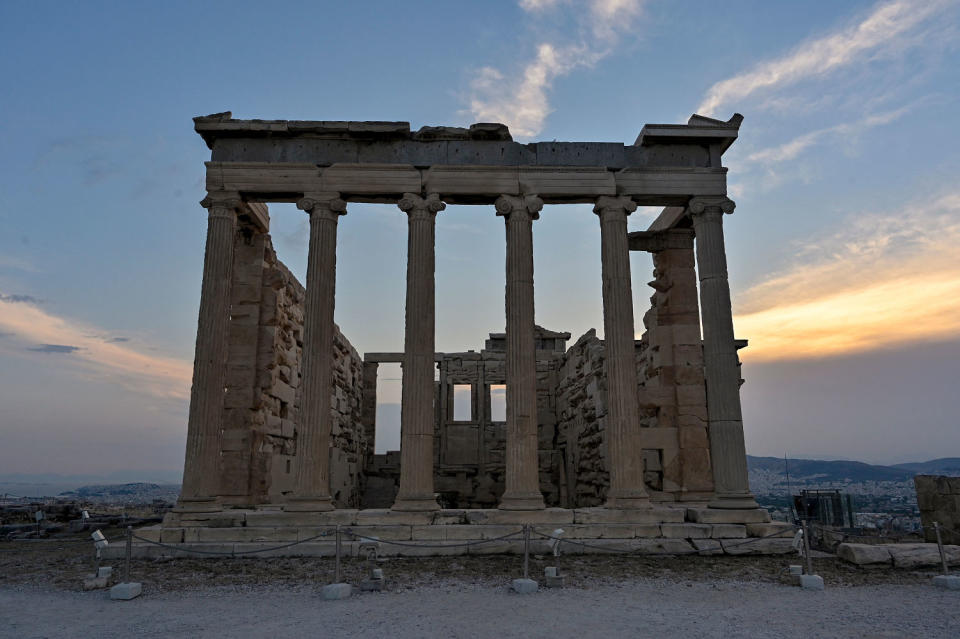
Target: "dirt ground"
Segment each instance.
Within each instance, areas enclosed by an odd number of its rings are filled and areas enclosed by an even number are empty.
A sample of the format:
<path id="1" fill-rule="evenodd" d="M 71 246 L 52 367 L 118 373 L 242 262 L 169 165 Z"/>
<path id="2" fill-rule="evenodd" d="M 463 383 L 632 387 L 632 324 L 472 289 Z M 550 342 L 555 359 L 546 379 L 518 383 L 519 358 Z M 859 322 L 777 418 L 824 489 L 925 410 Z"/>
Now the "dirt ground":
<path id="1" fill-rule="evenodd" d="M 326 602 L 318 596 L 320 588 L 333 580 L 334 560 L 326 558 L 219 558 L 131 561 L 131 580 L 142 582 L 145 595 L 131 602 L 110 602 L 105 591 L 81 592 L 82 576 L 92 571 L 92 544 L 85 537 L 77 541 L 0 542 L 0 636 L 276 636 L 499 637 L 670 636 L 685 634 L 707 637 L 953 637 L 960 636 L 960 593 L 933 589 L 929 579 L 936 572 L 854 567 L 829 556 L 814 560 L 814 570 L 826 580 L 825 593 L 801 591 L 785 576 L 788 563 L 799 563 L 798 557 L 652 557 L 613 555 L 564 556 L 558 562 L 568 586 L 523 597 L 509 592 L 510 580 L 522 575 L 522 556 L 391 558 L 378 562 L 388 581 L 387 593 L 358 593 L 346 601 Z M 368 568 L 362 560 L 344 559 L 344 581 L 358 585 Z M 530 573 L 535 580 L 555 559 L 531 556 Z M 112 560 L 116 576 L 122 574 L 122 561 Z M 111 538 L 121 538 L 120 531 L 103 531 Z"/>
<path id="2" fill-rule="evenodd" d="M 584 588 L 640 577 L 649 579 L 726 580 L 789 584 L 787 565 L 801 563 L 797 556 L 652 556 L 613 554 L 569 555 L 560 558 L 559 565 L 569 584 Z M 329 583 L 333 579 L 334 563 L 333 558 L 267 558 L 241 557 L 207 558 L 193 559 L 134 559 L 131 563 L 131 578 L 154 593 L 214 587 L 258 585 L 294 586 Z M 83 577 L 93 571 L 93 543 L 83 534 L 71 538 L 25 542 L 0 542 L 0 587 L 73 591 L 80 590 Z M 522 574 L 522 557 L 513 555 L 465 556 L 452 557 L 392 558 L 381 559 L 377 564 L 388 576 L 391 591 L 400 591 L 430 584 L 440 580 L 457 580 L 484 586 L 506 583 Z M 927 584 L 936 570 L 898 570 L 886 567 L 859 567 L 828 556 L 814 559 L 814 571 L 833 587 L 890 584 Z M 357 584 L 365 577 L 368 566 L 364 561 L 345 557 L 342 562 L 344 581 Z M 558 564 L 552 557 L 531 555 L 529 571 L 533 578 L 543 574 L 543 567 Z M 123 530 L 104 529 L 104 534 L 110 539 L 123 539 Z M 122 572 L 123 561 L 115 559 L 110 561 L 117 579 Z"/>

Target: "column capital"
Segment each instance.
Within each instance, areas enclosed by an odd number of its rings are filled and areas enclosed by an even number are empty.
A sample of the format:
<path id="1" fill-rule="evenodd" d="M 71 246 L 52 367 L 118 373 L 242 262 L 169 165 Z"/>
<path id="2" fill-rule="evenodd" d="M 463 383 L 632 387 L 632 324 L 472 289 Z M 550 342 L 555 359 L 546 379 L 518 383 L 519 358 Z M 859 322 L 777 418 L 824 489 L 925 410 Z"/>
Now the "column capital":
<path id="1" fill-rule="evenodd" d="M 514 211 L 526 210 L 532 220 L 539 219 L 539 213 L 543 206 L 543 201 L 535 194 L 518 196 L 506 195 L 499 196 L 495 202 L 496 215 L 508 218 Z"/>
<path id="2" fill-rule="evenodd" d="M 402 198 L 398 202 L 398 207 L 412 218 L 430 215 L 435 215 L 446 208 L 446 204 L 442 201 L 437 193 L 430 193 L 425 198 L 413 193 L 404 193 Z"/>
<path id="3" fill-rule="evenodd" d="M 223 214 L 224 210 L 236 211 L 241 207 L 243 203 L 242 199 L 238 193 L 233 191 L 209 191 L 206 197 L 199 202 L 201 206 L 209 210 L 212 216 L 216 210 L 218 214 Z"/>
<path id="4" fill-rule="evenodd" d="M 602 216 L 603 213 L 614 211 L 622 211 L 625 216 L 629 215 L 639 207 L 630 197 L 624 196 L 615 197 L 609 196 L 600 196 L 597 200 L 593 210 L 595 214 Z"/>
<path id="5" fill-rule="evenodd" d="M 735 208 L 735 202 L 725 196 L 697 196 L 690 199 L 688 205 L 688 209 L 692 215 L 698 215 L 710 210 L 722 211 L 722 213 L 731 214 Z"/>
<path id="6" fill-rule="evenodd" d="M 327 193 L 306 193 L 303 198 L 297 201 L 296 207 L 310 214 L 324 212 L 337 216 L 346 214 L 346 202 L 340 198 L 338 192 L 331 192 Z"/>

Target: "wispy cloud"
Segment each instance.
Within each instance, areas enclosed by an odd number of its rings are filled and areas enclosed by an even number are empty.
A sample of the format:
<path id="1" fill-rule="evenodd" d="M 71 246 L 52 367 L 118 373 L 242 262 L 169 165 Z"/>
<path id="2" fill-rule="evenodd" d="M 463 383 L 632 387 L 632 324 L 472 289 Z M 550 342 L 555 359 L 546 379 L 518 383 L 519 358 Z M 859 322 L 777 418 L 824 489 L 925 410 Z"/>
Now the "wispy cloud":
<path id="1" fill-rule="evenodd" d="M 577 12 L 578 36 L 558 38 L 556 42 L 544 41 L 537 45 L 533 59 L 518 66 L 518 70 L 507 73 L 489 66 L 478 69 L 470 85 L 469 112 L 476 121 L 493 121 L 507 124 L 514 135 L 521 137 L 536 136 L 542 129 L 546 118 L 552 111 L 548 94 L 556 79 L 570 73 L 578 68 L 589 68 L 612 53 L 624 33 L 633 29 L 643 7 L 643 0 L 591 0 L 582 3 L 569 0 L 520 0 L 519 5 L 525 11 L 535 14 L 569 7 Z"/>
<path id="2" fill-rule="evenodd" d="M 884 125 L 891 124 L 909 111 L 912 106 L 907 106 L 891 111 L 870 115 L 858 121 L 840 124 L 809 132 L 780 145 L 763 149 L 750 153 L 744 160 L 748 163 L 759 163 L 767 165 L 792 160 L 808 149 L 826 138 L 848 139 L 858 135 L 871 128 Z"/>
<path id="3" fill-rule="evenodd" d="M 2 347 L 9 353 L 16 353 L 17 342 L 28 343 L 26 350 L 46 354 L 69 354 L 71 362 L 85 374 L 91 374 L 109 379 L 129 389 L 161 397 L 183 399 L 189 397 L 192 368 L 190 362 L 174 358 L 145 354 L 124 343 L 127 338 L 111 337 L 108 332 L 65 318 L 56 316 L 38 307 L 29 295 L 7 295 L 0 293 L 0 328 L 6 337 Z"/>
<path id="4" fill-rule="evenodd" d="M 15 303 L 26 303 L 37 304 L 42 301 L 30 295 L 16 294 L 4 294 L 0 293 L 0 302 Z"/>
<path id="5" fill-rule="evenodd" d="M 901 51 L 924 40 L 917 35 L 922 26 L 931 23 L 930 19 L 951 4 L 950 0 L 897 0 L 878 4 L 859 22 L 829 34 L 803 43 L 787 55 L 761 63 L 751 70 L 718 82 L 710 88 L 697 110 L 701 114 L 712 115 L 718 112 L 719 107 L 732 104 L 759 92 L 772 90 L 796 84 L 809 78 L 826 76 L 851 65 L 878 56 Z"/>
<path id="6" fill-rule="evenodd" d="M 888 214 L 868 210 L 843 221 L 840 232 L 800 246 L 796 263 L 756 285 L 740 296 L 735 323 L 738 334 L 750 339 L 750 347 L 743 352 L 745 360 L 765 360 L 824 357 L 924 341 L 960 339 L 960 261 L 955 250 L 960 240 L 960 190 L 930 201 L 925 200 Z"/>
<path id="7" fill-rule="evenodd" d="M 36 346 L 27 348 L 29 351 L 52 354 L 71 354 L 82 349 L 79 347 L 70 345 L 54 344 L 41 344 Z"/>

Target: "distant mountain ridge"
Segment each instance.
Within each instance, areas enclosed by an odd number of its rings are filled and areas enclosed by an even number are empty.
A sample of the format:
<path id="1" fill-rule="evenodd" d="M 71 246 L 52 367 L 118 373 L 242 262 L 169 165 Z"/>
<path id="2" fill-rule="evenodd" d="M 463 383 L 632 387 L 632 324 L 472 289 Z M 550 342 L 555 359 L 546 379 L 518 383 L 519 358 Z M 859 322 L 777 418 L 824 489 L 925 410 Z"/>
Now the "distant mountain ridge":
<path id="1" fill-rule="evenodd" d="M 901 468 L 912 471 L 916 474 L 934 474 L 954 476 L 960 476 L 960 458 L 941 458 L 924 462 L 897 464 L 892 466 L 895 468 Z"/>
<path id="2" fill-rule="evenodd" d="M 786 464 L 784 458 L 748 456 L 747 461 L 749 471 L 765 471 L 785 475 L 789 472 L 790 476 L 797 479 L 808 477 L 816 477 L 824 481 L 908 481 L 918 474 L 938 474 L 954 476 L 960 476 L 960 458 L 945 458 L 927 461 L 893 465 L 889 466 L 868 464 L 861 462 L 845 460 L 816 460 L 787 458 Z"/>

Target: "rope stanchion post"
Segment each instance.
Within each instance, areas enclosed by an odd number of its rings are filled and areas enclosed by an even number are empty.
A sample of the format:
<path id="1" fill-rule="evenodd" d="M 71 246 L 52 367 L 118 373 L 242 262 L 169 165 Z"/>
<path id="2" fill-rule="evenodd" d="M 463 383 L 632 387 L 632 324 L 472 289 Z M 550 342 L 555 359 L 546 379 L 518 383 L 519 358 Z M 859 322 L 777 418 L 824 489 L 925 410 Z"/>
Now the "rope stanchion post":
<path id="1" fill-rule="evenodd" d="M 808 530 L 809 531 L 807 519 L 805 517 L 802 521 L 804 552 L 806 563 L 806 573 L 800 576 L 800 587 L 805 590 L 824 591 L 824 583 L 821 576 L 813 574 Z"/>
<path id="2" fill-rule="evenodd" d="M 933 527 L 935 532 L 942 568 L 942 575 L 948 575 L 949 573 L 948 566 L 942 541 L 939 523 L 935 521 L 933 523 Z"/>
<path id="3" fill-rule="evenodd" d="M 342 582 L 341 557 L 341 542 L 342 536 L 341 525 L 337 523 L 335 531 L 335 579 L 333 583 L 327 585 L 322 588 L 322 598 L 326 600 L 336 600 L 348 598 L 352 593 L 352 585 Z"/>
<path id="4" fill-rule="evenodd" d="M 133 533 L 132 526 L 127 526 L 126 533 L 125 562 L 124 569 L 123 582 L 130 582 L 130 573 L 132 554 L 132 549 Z"/>
<path id="5" fill-rule="evenodd" d="M 933 522 L 933 526 L 935 533 L 941 560 L 942 574 L 933 577 L 933 584 L 938 587 L 951 590 L 960 590 L 960 576 L 949 574 L 949 568 L 944 547 L 943 546 L 939 522 Z"/>
<path id="6" fill-rule="evenodd" d="M 524 579 L 529 579 L 529 550 L 530 534 L 529 525 L 524 525 L 524 556 L 523 573 Z"/>
<path id="7" fill-rule="evenodd" d="M 341 533 L 341 527 L 338 523 L 336 527 L 335 548 L 335 578 L 334 583 L 341 583 L 341 543 L 342 538 Z"/>
<path id="8" fill-rule="evenodd" d="M 142 592 L 142 584 L 138 582 L 130 582 L 130 574 L 132 553 L 133 529 L 129 524 L 126 529 L 126 539 L 125 558 L 123 582 L 119 583 L 111 588 L 110 593 L 110 598 L 114 600 L 129 600 L 138 597 Z"/>
<path id="9" fill-rule="evenodd" d="M 523 565 L 523 578 L 512 580 L 511 588 L 519 594 L 530 594 L 538 591 L 539 583 L 529 578 L 529 554 L 530 528 L 529 524 L 523 524 L 523 531 L 524 554 Z"/>

